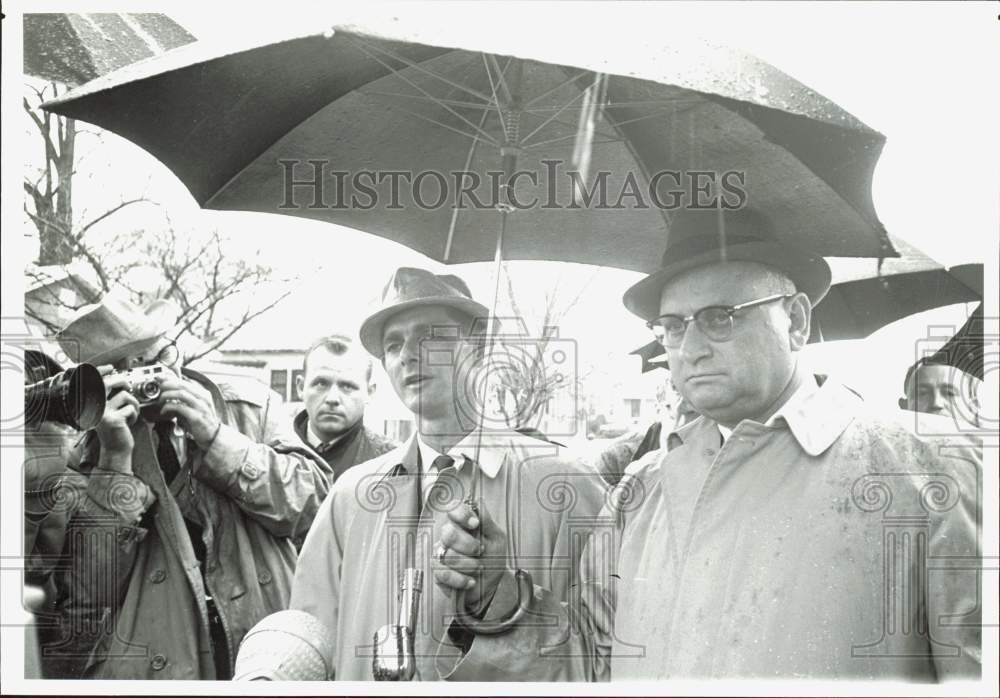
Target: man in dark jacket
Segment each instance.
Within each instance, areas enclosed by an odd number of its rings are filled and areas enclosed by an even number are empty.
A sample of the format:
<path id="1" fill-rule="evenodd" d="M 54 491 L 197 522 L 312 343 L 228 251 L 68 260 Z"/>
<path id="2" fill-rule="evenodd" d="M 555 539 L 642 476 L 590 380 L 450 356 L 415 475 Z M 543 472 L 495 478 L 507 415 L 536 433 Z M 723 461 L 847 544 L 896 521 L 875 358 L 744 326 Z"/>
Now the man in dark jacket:
<path id="1" fill-rule="evenodd" d="M 239 641 L 258 620 L 287 606 L 297 554 L 292 540 L 306 532 L 333 479 L 330 469 L 282 425 L 279 397 L 260 382 L 225 376 L 217 381 L 181 366 L 179 351 L 165 335 L 175 321 L 160 303 L 143 312 L 109 295 L 96 305 L 85 307 L 59 335 L 60 344 L 70 357 L 102 367 L 156 371 L 153 386 L 142 380 L 128 390 L 129 378 L 102 368 L 110 394 L 102 421 L 82 444 L 78 468 L 88 482 L 69 522 L 62 568 L 56 572 L 57 604 L 62 633 L 43 649 L 60 667 L 61 678 L 146 679 L 229 679 Z"/>
<path id="2" fill-rule="evenodd" d="M 372 360 L 363 352 L 356 350 L 351 340 L 346 336 L 334 335 L 320 339 L 309 348 L 303 361 L 303 374 L 297 378 L 297 388 L 306 406 L 294 419 L 294 429 L 298 436 L 324 458 L 337 478 L 350 467 L 374 458 L 395 448 L 399 444 L 364 426 L 364 412 L 375 387 L 372 381 Z"/>

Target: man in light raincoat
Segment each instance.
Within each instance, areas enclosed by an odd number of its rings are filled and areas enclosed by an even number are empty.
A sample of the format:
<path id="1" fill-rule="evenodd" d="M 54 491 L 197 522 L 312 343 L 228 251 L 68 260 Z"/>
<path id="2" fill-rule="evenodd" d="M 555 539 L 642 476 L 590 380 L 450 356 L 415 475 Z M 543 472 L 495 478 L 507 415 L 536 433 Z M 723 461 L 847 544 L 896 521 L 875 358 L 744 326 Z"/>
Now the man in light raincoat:
<path id="1" fill-rule="evenodd" d="M 406 567 L 423 573 L 413 659 L 417 680 L 448 680 L 483 626 L 501 631 L 514 615 L 509 609 L 527 605 L 536 593 L 564 602 L 577 594 L 579 557 L 605 495 L 600 475 L 564 455 L 559 446 L 486 421 L 477 411 L 476 390 L 486 365 L 476 320 L 487 317 L 487 308 L 474 300 L 461 278 L 405 267 L 394 273 L 383 294 L 382 307 L 361 325 L 360 342 L 381 361 L 398 396 L 415 416 L 417 431 L 402 447 L 346 471 L 335 483 L 303 545 L 292 591 L 291 608 L 313 614 L 330 634 L 332 678 L 343 680 L 373 679 L 373 638 L 378 628 L 397 622 L 400 601 L 398 581 Z M 486 678 L 471 674 L 465 680 Z"/>
<path id="2" fill-rule="evenodd" d="M 453 674 L 454 678 L 556 680 L 707 678 L 813 678 L 935 680 L 979 677 L 981 669 L 981 451 L 918 436 L 895 420 L 877 415 L 859 395 L 838 382 L 809 374 L 797 359 L 808 338 L 812 309 L 829 289 L 830 270 L 822 258 L 769 241 L 766 226 L 745 216 L 726 219 L 725 244 L 720 246 L 716 212 L 676 219 L 661 269 L 627 290 L 625 307 L 647 321 L 667 350 L 674 383 L 702 416 L 669 434 L 667 448 L 629 466 L 602 520 L 606 536 L 595 531 L 581 565 L 583 589 L 579 603 L 562 603 L 542 591 L 514 630 L 502 636 L 477 636 Z"/>

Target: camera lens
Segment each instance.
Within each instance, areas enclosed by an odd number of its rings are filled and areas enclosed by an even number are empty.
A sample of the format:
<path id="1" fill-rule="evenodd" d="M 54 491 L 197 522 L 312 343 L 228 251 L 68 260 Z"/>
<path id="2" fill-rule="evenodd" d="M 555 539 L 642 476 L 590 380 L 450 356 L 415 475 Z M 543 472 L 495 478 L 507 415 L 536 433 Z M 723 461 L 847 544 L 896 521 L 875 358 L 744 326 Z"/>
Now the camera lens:
<path id="1" fill-rule="evenodd" d="M 153 401 L 159 398 L 160 392 L 160 385 L 154 380 L 149 380 L 138 386 L 138 391 L 139 395 L 143 401 Z"/>

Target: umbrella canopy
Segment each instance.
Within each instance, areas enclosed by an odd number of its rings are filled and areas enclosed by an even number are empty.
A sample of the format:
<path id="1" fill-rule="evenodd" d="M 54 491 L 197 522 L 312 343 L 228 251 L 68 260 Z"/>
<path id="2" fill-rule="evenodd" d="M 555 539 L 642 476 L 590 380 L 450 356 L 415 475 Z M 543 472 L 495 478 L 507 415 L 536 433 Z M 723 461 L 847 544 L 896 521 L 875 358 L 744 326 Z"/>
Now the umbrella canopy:
<path id="1" fill-rule="evenodd" d="M 80 85 L 99 76 L 166 51 L 195 41 L 195 37 L 166 15 L 150 13 L 125 14 L 109 13 L 82 14 L 46 13 L 28 13 L 23 16 L 23 73 L 72 86 Z"/>
<path id="2" fill-rule="evenodd" d="M 947 268 L 898 238 L 892 238 L 893 244 L 902 256 L 882 261 L 828 258 L 834 279 L 829 294 L 814 309 L 811 341 L 828 341 L 863 338 L 899 319 L 927 310 L 957 303 L 982 300 L 984 271 L 982 263 L 966 264 Z"/>
<path id="3" fill-rule="evenodd" d="M 282 213 L 329 221 L 396 240 L 442 262 L 460 263 L 495 259 L 497 232 L 508 217 L 503 258 L 574 261 L 648 272 L 657 267 L 673 211 L 682 206 L 747 206 L 763 213 L 770 237 L 803 245 L 822 255 L 890 257 L 895 254 L 873 210 L 870 178 L 885 138 L 824 98 L 769 65 L 737 51 L 700 42 L 643 49 L 628 58 L 601 56 L 599 36 L 522 37 L 515 55 L 476 50 L 497 43 L 485 21 L 435 45 L 440 27 L 393 26 L 389 31 L 353 25 L 233 51 L 193 44 L 95 81 L 45 106 L 54 112 L 97 124 L 137 143 L 168 166 L 204 208 Z"/>
<path id="4" fill-rule="evenodd" d="M 929 362 L 952 366 L 983 381 L 986 371 L 986 353 L 985 348 L 988 343 L 991 348 L 990 355 L 992 359 L 989 366 L 990 371 L 997 370 L 998 345 L 1000 338 L 995 333 L 987 336 L 983 312 L 983 305 L 981 302 L 956 334 L 940 349 L 930 357 Z"/>
<path id="5" fill-rule="evenodd" d="M 666 355 L 666 351 L 658 341 L 654 340 L 630 352 L 629 355 L 638 355 L 641 359 L 641 373 L 645 374 L 658 368 L 670 369 Z"/>

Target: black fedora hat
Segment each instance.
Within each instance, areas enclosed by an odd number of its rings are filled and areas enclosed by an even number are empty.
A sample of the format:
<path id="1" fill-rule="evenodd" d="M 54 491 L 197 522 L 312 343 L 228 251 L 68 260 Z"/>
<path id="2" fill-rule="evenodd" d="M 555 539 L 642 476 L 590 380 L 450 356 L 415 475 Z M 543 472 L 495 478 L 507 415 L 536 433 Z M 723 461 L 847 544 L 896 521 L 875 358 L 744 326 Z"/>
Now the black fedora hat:
<path id="1" fill-rule="evenodd" d="M 659 315 L 661 293 L 667 282 L 685 272 L 705 265 L 741 261 L 755 262 L 775 268 L 790 278 L 797 290 L 806 294 L 814 308 L 830 289 L 831 269 L 822 257 L 784 242 L 776 242 L 765 217 L 748 208 L 736 211 L 684 211 L 677 214 L 671 223 L 669 236 L 659 269 L 630 287 L 623 296 L 623 303 L 629 311 L 645 320 L 651 320 Z"/>

